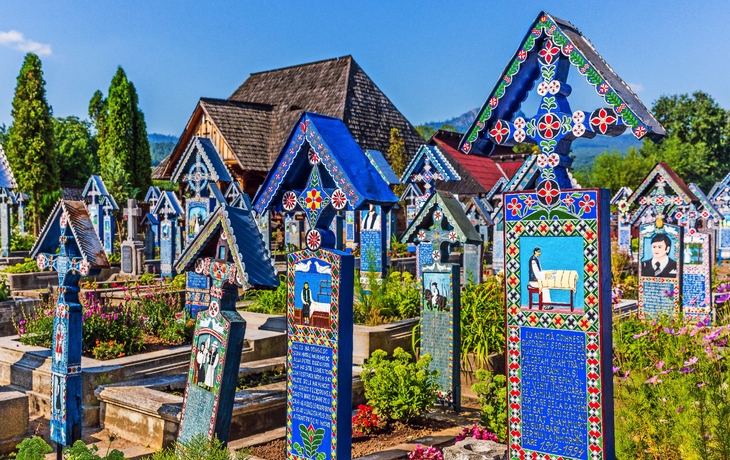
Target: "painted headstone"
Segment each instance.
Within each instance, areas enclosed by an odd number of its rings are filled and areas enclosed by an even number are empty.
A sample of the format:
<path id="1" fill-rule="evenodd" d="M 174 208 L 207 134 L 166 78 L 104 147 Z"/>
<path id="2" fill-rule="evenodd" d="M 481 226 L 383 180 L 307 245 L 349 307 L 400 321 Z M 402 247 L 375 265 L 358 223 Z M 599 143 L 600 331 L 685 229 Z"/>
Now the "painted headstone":
<path id="1" fill-rule="evenodd" d="M 631 226 L 629 222 L 629 218 L 628 211 L 629 211 L 628 200 L 633 193 L 633 191 L 628 187 L 621 187 L 611 200 L 611 205 L 616 207 L 617 237 L 617 242 L 618 250 L 626 254 L 631 254 Z"/>
<path id="2" fill-rule="evenodd" d="M 638 302 L 640 318 L 653 318 L 663 315 L 677 318 L 679 314 L 682 274 L 682 228 L 676 225 L 663 223 L 642 224 L 640 228 L 639 253 L 640 266 L 639 271 L 639 297 Z"/>
<path id="3" fill-rule="evenodd" d="M 406 204 L 406 226 L 410 226 L 411 223 L 415 217 L 419 209 L 416 205 L 416 199 L 421 196 L 421 193 L 417 186 L 412 183 L 407 183 L 406 188 L 401 196 L 400 201 L 405 202 Z"/>
<path id="4" fill-rule="evenodd" d="M 420 146 L 401 176 L 401 183 L 410 185 L 404 193 L 405 197 L 410 197 L 413 201 L 408 203 L 415 208 L 412 209 L 414 217 L 436 189 L 436 182 L 460 181 L 461 177 L 438 147 L 424 144 Z M 412 219 L 407 222 L 410 227 Z"/>
<path id="5" fill-rule="evenodd" d="M 460 270 L 458 264 L 436 264 L 424 266 L 421 275 L 420 345 L 420 354 L 431 354 L 432 361 L 428 369 L 439 370 L 438 382 L 439 388 L 438 402 L 453 407 L 456 412 L 460 410 L 461 397 L 460 384 L 460 275 Z"/>
<path id="6" fill-rule="evenodd" d="M 145 227 L 144 248 L 145 260 L 151 260 L 155 259 L 155 252 L 157 244 L 159 231 L 158 229 L 160 224 L 156 215 L 152 213 L 146 213 L 141 223 Z"/>
<path id="7" fill-rule="evenodd" d="M 208 184 L 229 183 L 233 181 L 231 174 L 211 140 L 206 138 L 195 136 L 191 141 L 175 168 L 171 176 L 173 182 L 184 182 L 193 195 L 185 200 L 185 221 L 184 240 L 187 245 L 196 237 L 204 225 L 210 213 L 217 204 L 225 205 L 225 198 L 222 202 L 216 199 L 215 189 L 211 189 Z M 189 313 L 194 316 L 198 311 L 206 308 L 210 302 L 208 291 L 210 287 L 210 280 L 206 277 L 198 275 L 193 271 L 188 271 L 186 275 L 186 289 L 187 293 L 186 306 Z"/>
<path id="8" fill-rule="evenodd" d="M 482 238 L 471 223 L 462 206 L 450 192 L 436 191 L 422 207 L 416 217 L 401 238 L 401 243 L 405 244 L 412 241 L 418 243 L 417 249 L 416 272 L 419 280 L 423 266 L 438 262 L 447 263 L 452 245 L 470 245 L 474 247 L 464 251 L 464 260 L 463 264 L 466 271 L 464 279 L 474 281 L 478 283 L 481 279 L 482 254 L 481 250 Z M 431 250 L 426 249 L 425 243 L 431 245 Z"/>
<path id="9" fill-rule="evenodd" d="M 82 388 L 81 363 L 82 341 L 82 307 L 79 301 L 79 281 L 84 276 L 92 276 L 98 274 L 101 268 L 107 268 L 109 263 L 85 205 L 78 201 L 61 201 L 54 208 L 31 252 L 31 256 L 36 258 L 39 269 L 51 268 L 59 273 L 59 295 L 54 315 L 52 341 L 50 438 L 61 446 L 69 445 L 81 438 L 82 424 Z"/>
<path id="10" fill-rule="evenodd" d="M 127 221 L 127 238 L 121 245 L 121 274 L 140 275 L 143 271 L 142 254 L 143 244 L 137 240 L 137 228 L 138 220 L 142 215 L 142 210 L 138 207 L 136 199 L 127 199 L 127 206 L 124 210 L 124 216 Z"/>
<path id="11" fill-rule="evenodd" d="M 18 221 L 19 232 L 22 236 L 27 234 L 25 226 L 25 210 L 26 204 L 29 200 L 29 196 L 22 192 L 18 191 L 16 195 L 16 199 L 18 204 L 18 215 L 17 213 Z"/>
<path id="12" fill-rule="evenodd" d="M 86 202 L 89 214 L 93 225 L 100 240 L 104 242 L 104 238 L 102 222 L 103 209 L 101 204 L 104 197 L 111 197 L 100 175 L 92 175 L 89 178 L 82 193 L 82 196 Z"/>
<path id="13" fill-rule="evenodd" d="M 709 324 L 714 322 L 713 308 L 711 294 L 711 268 L 712 264 L 711 235 L 707 233 L 702 233 L 693 228 L 685 231 L 684 236 L 682 258 L 682 310 L 685 319 L 692 322 L 703 321 Z"/>
<path id="14" fill-rule="evenodd" d="M 345 211 L 345 246 L 346 250 L 350 251 L 354 250 L 356 246 L 355 229 L 355 211 Z"/>
<path id="15" fill-rule="evenodd" d="M 387 236 L 386 225 L 384 220 L 387 215 L 380 206 L 371 204 L 368 210 L 361 211 L 360 216 L 360 274 L 361 282 L 367 288 L 371 280 L 381 280 L 383 277 L 387 268 L 387 249 L 386 242 Z"/>
<path id="16" fill-rule="evenodd" d="M 507 307 L 509 430 L 510 458 L 568 458 L 572 459 L 613 458 L 613 409 L 611 359 L 612 355 L 609 220 L 609 198 L 607 190 L 590 189 L 562 191 L 547 181 L 534 192 L 506 193 L 505 200 L 516 204 L 506 214 L 505 230 L 506 254 L 505 274 Z M 545 194 L 548 184 L 558 194 Z"/>
<path id="17" fill-rule="evenodd" d="M 322 460 L 351 458 L 352 381 L 352 321 L 354 256 L 336 250 L 320 249 L 313 251 L 306 249 L 288 255 L 287 274 L 288 290 L 287 313 L 287 458 L 315 459 Z"/>
<path id="18" fill-rule="evenodd" d="M 258 212 L 281 209 L 289 214 L 298 209 L 304 212 L 309 226 L 305 239 L 307 249 L 289 254 L 287 261 L 287 458 L 324 460 L 351 457 L 352 363 L 354 256 L 334 249 L 335 237 L 329 227 L 334 216 L 342 211 L 355 211 L 379 205 L 390 207 L 398 200 L 340 119 L 305 112 L 300 117 L 256 197 L 254 209 Z"/>
<path id="19" fill-rule="evenodd" d="M 302 236 L 304 226 L 302 221 L 295 218 L 290 218 L 288 226 L 288 239 L 289 243 L 297 250 L 302 248 Z"/>
<path id="20" fill-rule="evenodd" d="M 180 229 L 177 221 L 182 214 L 182 208 L 177 198 L 173 192 L 165 191 L 160 197 L 153 212 L 160 217 L 160 269 L 161 277 L 168 278 L 174 276 L 173 263 L 180 250 L 176 242 L 180 240 Z"/>
<path id="21" fill-rule="evenodd" d="M 5 188 L 0 188 L 0 256 L 5 257 L 10 256 L 11 217 L 12 207 L 15 203 L 15 195 L 11 189 Z"/>
<path id="22" fill-rule="evenodd" d="M 212 279 L 209 308 L 197 314 L 193 345 L 181 417 L 178 440 L 184 444 L 196 435 L 204 434 L 209 438 L 216 437 L 223 442 L 228 441 L 246 323 L 236 310 L 239 289 L 251 286 L 276 288 L 279 283 L 273 263 L 256 226 L 255 220 L 249 211 L 222 205 L 215 209 L 195 238 L 187 247 L 176 264 L 176 271 L 181 272 L 193 269 L 198 276 Z"/>
<path id="23" fill-rule="evenodd" d="M 114 217 L 112 213 L 114 211 L 118 211 L 119 208 L 114 198 L 110 195 L 102 197 L 101 202 L 101 208 L 103 212 L 102 223 L 103 221 L 102 236 L 102 240 L 104 249 L 108 256 L 114 254 L 115 224 Z"/>
<path id="24" fill-rule="evenodd" d="M 162 194 L 162 192 L 158 186 L 150 186 L 143 201 L 149 205 L 149 213 L 155 219 L 151 219 L 150 222 L 157 221 L 157 225 L 152 224 L 151 229 L 144 221 L 143 224 L 146 225 L 145 244 L 146 246 L 148 237 L 147 233 L 150 229 L 154 234 L 153 244 L 155 248 L 158 248 L 160 243 L 159 236 L 159 217 L 153 212 Z M 154 259 L 154 254 L 149 258 Z"/>

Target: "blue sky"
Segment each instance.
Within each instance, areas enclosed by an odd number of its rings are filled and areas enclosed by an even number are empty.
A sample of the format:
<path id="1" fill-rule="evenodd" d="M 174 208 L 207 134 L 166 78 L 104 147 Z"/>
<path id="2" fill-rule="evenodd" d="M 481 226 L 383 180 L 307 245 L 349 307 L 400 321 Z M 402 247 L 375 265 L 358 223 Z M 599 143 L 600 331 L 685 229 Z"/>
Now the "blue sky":
<path id="1" fill-rule="evenodd" d="M 350 54 L 412 123 L 444 120 L 481 105 L 537 14 L 547 3 L 523 1 L 313 1 L 148 1 L 144 2 L 4 0 L 0 7 L 0 123 L 11 124 L 11 101 L 25 50 L 36 50 L 42 57 L 49 101 L 56 116 L 74 115 L 87 119 L 88 101 L 96 88 L 106 92 L 117 66 L 121 64 L 137 88 L 150 132 L 180 135 L 199 97 L 228 97 L 251 73 Z M 586 0 L 554 3 L 547 11 L 576 25 L 615 70 L 649 107 L 659 96 L 705 90 L 722 106 L 730 110 L 728 83 L 730 43 L 727 37 L 730 1 L 679 2 L 674 0 L 601 2 Z M 573 108 L 589 110 L 596 107 L 575 86 Z"/>

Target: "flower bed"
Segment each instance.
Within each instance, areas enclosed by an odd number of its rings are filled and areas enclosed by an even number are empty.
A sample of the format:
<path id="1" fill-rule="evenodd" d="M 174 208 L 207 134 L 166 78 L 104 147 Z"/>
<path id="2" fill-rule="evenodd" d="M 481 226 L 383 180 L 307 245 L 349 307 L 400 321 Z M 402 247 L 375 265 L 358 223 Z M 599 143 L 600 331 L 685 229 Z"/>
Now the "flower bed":
<path id="1" fill-rule="evenodd" d="M 194 320 L 189 318 L 177 294 L 168 290 L 169 284 L 157 283 L 152 285 L 139 286 L 129 289 L 123 286 L 124 299 L 120 301 L 91 292 L 85 292 L 80 295 L 82 306 L 82 349 L 85 355 L 104 360 L 135 354 L 156 344 L 175 345 L 190 343 L 194 327 Z M 22 344 L 46 347 L 51 347 L 53 316 L 56 299 L 51 299 L 40 304 L 32 314 L 25 314 L 14 323 Z"/>

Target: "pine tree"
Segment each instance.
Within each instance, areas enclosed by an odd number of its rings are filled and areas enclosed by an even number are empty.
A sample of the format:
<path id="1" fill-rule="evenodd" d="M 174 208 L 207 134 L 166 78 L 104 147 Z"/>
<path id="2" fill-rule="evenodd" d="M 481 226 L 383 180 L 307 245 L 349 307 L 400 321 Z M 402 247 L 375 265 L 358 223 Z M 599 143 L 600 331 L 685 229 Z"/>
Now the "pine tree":
<path id="1" fill-rule="evenodd" d="M 124 202 L 128 198 L 144 193 L 151 183 L 151 157 L 144 115 L 138 107 L 138 97 L 135 87 L 128 79 L 123 69 L 119 67 L 110 85 L 108 96 L 105 100 L 100 91 L 96 92 L 90 102 L 89 113 L 96 126 L 101 174 L 110 191 L 118 201 Z"/>
<path id="2" fill-rule="evenodd" d="M 408 162 L 408 159 L 405 147 L 405 143 L 397 128 L 391 128 L 388 152 L 388 160 L 392 169 L 396 176 L 400 178 L 404 172 Z M 397 196 L 401 195 L 405 189 L 405 186 L 401 184 L 394 187 L 394 190 Z"/>
<path id="3" fill-rule="evenodd" d="M 12 108 L 13 123 L 8 130 L 6 142 L 4 149 L 20 189 L 30 194 L 29 210 L 34 222 L 34 233 L 38 235 L 41 224 L 43 197 L 59 190 L 59 169 L 53 141 L 52 109 L 46 101 L 45 84 L 39 56 L 29 52 L 25 57 L 17 82 Z"/>

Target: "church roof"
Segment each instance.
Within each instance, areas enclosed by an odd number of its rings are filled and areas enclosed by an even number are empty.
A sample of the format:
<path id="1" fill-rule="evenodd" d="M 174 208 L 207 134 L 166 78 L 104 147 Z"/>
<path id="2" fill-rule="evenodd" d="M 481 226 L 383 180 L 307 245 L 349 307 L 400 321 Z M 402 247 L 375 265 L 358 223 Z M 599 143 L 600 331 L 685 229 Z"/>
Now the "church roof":
<path id="1" fill-rule="evenodd" d="M 540 75 L 537 54 L 543 42 L 549 38 L 560 47 L 560 51 L 588 84 L 594 87 L 598 95 L 612 108 L 638 139 L 647 136 L 656 141 L 667 134 L 664 129 L 628 86 L 601 57 L 588 39 L 583 36 L 574 25 L 551 15 L 543 11 L 538 14 L 521 43 L 461 141 L 459 149 L 464 153 L 477 152 L 490 155 L 495 145 L 487 134 L 498 119 L 512 120 Z"/>
<path id="2" fill-rule="evenodd" d="M 187 245 L 181 255 L 175 263 L 175 268 L 179 274 L 193 269 L 196 260 L 201 257 L 215 257 L 215 250 L 217 239 L 221 232 L 226 232 L 232 257 L 237 268 L 242 275 L 244 287 L 248 284 L 257 287 L 263 287 L 276 288 L 280 283 L 273 261 L 251 212 L 225 205 L 220 205 L 215 208 L 194 240 Z"/>
<path id="3" fill-rule="evenodd" d="M 251 74 L 227 100 L 202 98 L 178 144 L 170 155 L 160 163 L 153 173 L 155 179 L 169 179 L 173 163 L 180 157 L 200 113 L 206 113 L 225 139 L 244 170 L 266 171 L 270 168 L 286 141 L 296 122 L 304 111 L 319 113 L 343 120 L 362 149 L 388 151 L 391 127 L 397 128 L 404 140 L 408 155 L 413 155 L 423 140 L 415 129 L 359 66 L 350 55 L 337 58 Z"/>

